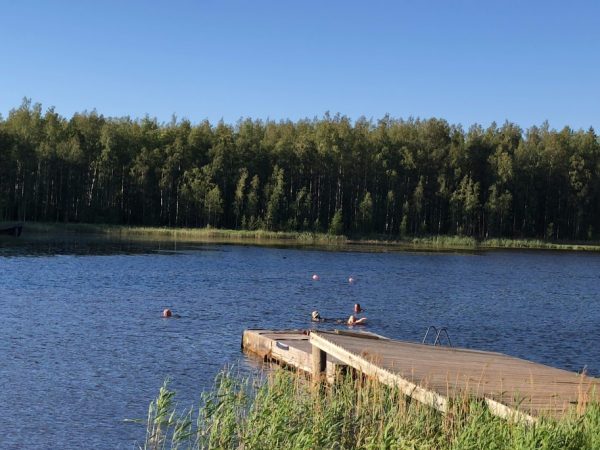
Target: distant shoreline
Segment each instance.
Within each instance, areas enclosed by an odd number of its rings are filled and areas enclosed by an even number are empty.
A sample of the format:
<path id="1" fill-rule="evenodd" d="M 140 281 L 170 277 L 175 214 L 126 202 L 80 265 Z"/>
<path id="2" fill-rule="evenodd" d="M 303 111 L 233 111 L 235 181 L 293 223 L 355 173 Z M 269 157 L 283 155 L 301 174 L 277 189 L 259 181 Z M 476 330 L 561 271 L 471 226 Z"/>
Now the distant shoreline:
<path id="1" fill-rule="evenodd" d="M 286 232 L 259 230 L 236 230 L 209 228 L 167 228 L 100 224 L 66 223 L 26 222 L 24 226 L 24 238 L 31 233 L 37 234 L 99 235 L 137 240 L 153 240 L 187 242 L 191 243 L 196 242 L 243 243 L 255 245 L 272 245 L 281 244 L 303 246 L 324 246 L 333 248 L 348 249 L 356 248 L 362 251 L 411 250 L 433 251 L 452 250 L 477 251 L 515 249 L 600 252 L 600 243 L 592 242 L 554 242 L 532 239 L 517 239 L 495 238 L 479 241 L 473 237 L 455 236 L 430 236 L 395 239 L 383 236 L 349 237 L 341 235 L 331 235 L 324 233 L 298 232 Z"/>

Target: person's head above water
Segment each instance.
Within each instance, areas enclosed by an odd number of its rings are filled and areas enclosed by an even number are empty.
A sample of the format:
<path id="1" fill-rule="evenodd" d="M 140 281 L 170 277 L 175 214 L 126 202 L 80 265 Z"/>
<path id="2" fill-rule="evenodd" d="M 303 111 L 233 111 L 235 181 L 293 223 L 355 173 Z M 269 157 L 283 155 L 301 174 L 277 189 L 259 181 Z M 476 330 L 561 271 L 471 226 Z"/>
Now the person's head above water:
<path id="1" fill-rule="evenodd" d="M 367 319 L 366 317 L 361 318 L 357 318 L 353 315 L 352 315 L 348 318 L 347 323 L 349 325 L 363 325 L 366 323 Z"/>
<path id="2" fill-rule="evenodd" d="M 162 317 L 167 318 L 171 317 L 172 315 L 172 313 L 170 309 L 166 308 L 167 309 L 164 309 L 162 313 Z"/>
<path id="3" fill-rule="evenodd" d="M 354 304 L 354 313 L 360 313 L 364 311 L 359 303 L 355 303 L 357 304 Z"/>
<path id="4" fill-rule="evenodd" d="M 316 310 L 311 313 L 311 317 L 313 321 L 318 321 L 320 319 L 320 315 L 318 311 L 317 312 Z"/>

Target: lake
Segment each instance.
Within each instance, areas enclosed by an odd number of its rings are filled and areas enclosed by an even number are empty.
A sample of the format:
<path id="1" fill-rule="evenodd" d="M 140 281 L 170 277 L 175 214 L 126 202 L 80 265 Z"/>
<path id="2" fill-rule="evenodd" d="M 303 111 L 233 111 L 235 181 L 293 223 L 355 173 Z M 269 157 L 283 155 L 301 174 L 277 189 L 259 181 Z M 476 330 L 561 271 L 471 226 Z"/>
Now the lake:
<path id="1" fill-rule="evenodd" d="M 0 308 L 3 314 L 0 332 L 1 381 L 0 448 L 130 448 L 144 439 L 145 426 L 124 421 L 146 417 L 148 405 L 168 377 L 182 407 L 198 403 L 202 391 L 210 388 L 218 371 L 229 364 L 245 375 L 257 370 L 258 364 L 240 353 L 241 333 L 246 328 L 312 328 L 310 313 L 317 308 L 323 317 L 348 317 L 357 301 L 367 310 L 368 330 L 394 338 L 420 342 L 429 325 L 446 326 L 454 346 L 497 351 L 570 370 L 600 376 L 600 346 L 597 341 L 600 322 L 600 254 L 539 251 L 496 251 L 480 253 L 463 253 L 326 251 L 317 249 L 207 244 L 143 243 L 73 238 L 56 240 L 10 239 L 0 240 Z M 161 311 L 168 306 L 181 318 L 161 319 Z M 310 278 L 316 273 L 321 279 L 315 282 Z"/>

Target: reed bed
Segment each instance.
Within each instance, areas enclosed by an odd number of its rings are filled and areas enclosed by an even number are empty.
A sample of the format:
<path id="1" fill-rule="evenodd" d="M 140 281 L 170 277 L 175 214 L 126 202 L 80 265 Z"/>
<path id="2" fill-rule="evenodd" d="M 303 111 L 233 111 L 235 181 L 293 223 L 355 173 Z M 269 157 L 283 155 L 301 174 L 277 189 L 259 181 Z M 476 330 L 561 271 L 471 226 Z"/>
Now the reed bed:
<path id="1" fill-rule="evenodd" d="M 521 249 L 544 250 L 589 251 L 600 251 L 600 246 L 596 242 L 590 243 L 556 242 L 546 241 L 535 239 L 518 239 L 496 238 L 481 240 L 472 237 L 462 236 L 433 235 L 420 237 L 408 238 L 397 240 L 388 240 L 385 238 L 378 239 L 377 238 L 352 240 L 353 243 L 368 243 L 372 245 L 384 245 L 392 247 L 396 246 L 409 249 L 422 250 L 432 249 L 437 250 L 467 250 L 471 251 L 501 249 Z"/>
<path id="2" fill-rule="evenodd" d="M 122 227 L 113 231 L 122 235 L 129 236 L 158 237 L 168 237 L 180 240 L 215 239 L 238 240 L 242 241 L 247 240 L 266 240 L 310 242 L 326 242 L 331 240 L 335 241 L 344 238 L 324 234 L 293 232 L 285 232 L 261 230 L 233 230 L 209 228 L 159 228 L 137 227 Z"/>
<path id="3" fill-rule="evenodd" d="M 50 223 L 28 222 L 25 230 L 40 233 L 52 233 L 93 234 L 122 239 L 143 240 L 158 240 L 188 242 L 250 243 L 258 245 L 270 245 L 280 243 L 288 245 L 317 245 L 334 246 L 338 248 L 359 247 L 364 250 L 375 251 L 399 249 L 422 250 L 465 250 L 472 251 L 494 249 L 533 249 L 579 251 L 600 251 L 600 245 L 596 242 L 554 242 L 535 239 L 518 239 L 496 238 L 481 240 L 465 236 L 456 236 L 436 235 L 395 239 L 383 235 L 371 236 L 355 236 L 350 239 L 343 235 L 333 235 L 325 233 L 272 231 L 264 230 L 236 230 L 212 228 L 183 228 L 149 227 L 101 224 L 69 223 Z"/>
<path id="4" fill-rule="evenodd" d="M 539 240 L 515 239 L 496 238 L 483 241 L 480 245 L 486 248 L 502 248 L 533 249 L 563 250 L 574 251 L 600 251 L 600 246 L 596 243 L 580 243 L 558 242 L 551 242 Z"/>
<path id="5" fill-rule="evenodd" d="M 600 449 L 600 406 L 590 404 L 583 415 L 571 415 L 558 421 L 543 419 L 533 425 L 493 417 L 482 403 L 466 398 L 451 399 L 449 413 L 441 414 L 404 396 L 397 390 L 374 382 L 345 377 L 333 386 L 325 385 L 315 387 L 298 374 L 278 369 L 263 380 L 244 379 L 225 371 L 218 376 L 214 388 L 203 395 L 200 407 L 178 410 L 173 393 L 165 383 L 149 408 L 145 443 L 140 447 L 147 450 L 170 449 L 513 449 Z"/>
<path id="6" fill-rule="evenodd" d="M 119 238 L 149 240 L 187 241 L 192 242 L 212 241 L 241 242 L 246 241 L 285 242 L 305 244 L 321 243 L 342 244 L 347 241 L 346 237 L 341 235 L 337 236 L 323 233 L 270 231 L 266 230 L 235 230 L 211 228 L 185 228 L 151 227 L 98 224 L 79 224 L 27 223 L 27 230 L 39 233 L 58 233 L 93 234 Z"/>

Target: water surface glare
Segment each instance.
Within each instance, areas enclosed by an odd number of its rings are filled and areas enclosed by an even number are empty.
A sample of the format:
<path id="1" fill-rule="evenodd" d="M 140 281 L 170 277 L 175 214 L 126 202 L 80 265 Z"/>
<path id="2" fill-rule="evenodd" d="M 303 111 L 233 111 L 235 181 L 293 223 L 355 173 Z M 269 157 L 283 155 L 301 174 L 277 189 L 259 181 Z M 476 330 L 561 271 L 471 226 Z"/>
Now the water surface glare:
<path id="1" fill-rule="evenodd" d="M 370 330 L 394 338 L 419 341 L 429 325 L 447 326 L 454 345 L 496 351 L 574 371 L 587 370 L 589 374 L 600 376 L 600 345 L 596 344 L 600 318 L 600 254 L 521 251 L 489 252 L 478 254 L 389 252 L 385 253 L 333 252 L 305 249 L 218 245 L 180 245 L 160 243 L 20 242 L 7 240 L 0 242 L 0 309 L 3 315 L 0 336 L 2 427 L 0 448 L 131 448 L 144 437 L 145 425 L 126 423 L 124 419 L 145 418 L 148 406 L 165 378 L 171 378 L 180 406 L 197 404 L 201 391 L 210 388 L 219 369 L 231 363 L 247 374 L 255 365 L 240 353 L 241 332 L 246 328 L 310 328 L 310 312 L 317 308 L 323 317 L 348 317 L 356 301 L 366 307 Z M 162 320 L 159 313 L 167 306 L 182 317 Z M 320 281 L 311 281 L 312 273 L 319 273 Z M 356 278 L 355 284 L 348 284 L 349 275 Z"/>

